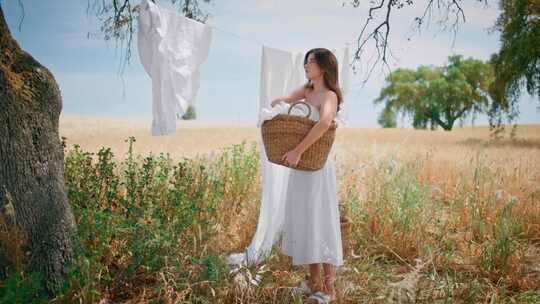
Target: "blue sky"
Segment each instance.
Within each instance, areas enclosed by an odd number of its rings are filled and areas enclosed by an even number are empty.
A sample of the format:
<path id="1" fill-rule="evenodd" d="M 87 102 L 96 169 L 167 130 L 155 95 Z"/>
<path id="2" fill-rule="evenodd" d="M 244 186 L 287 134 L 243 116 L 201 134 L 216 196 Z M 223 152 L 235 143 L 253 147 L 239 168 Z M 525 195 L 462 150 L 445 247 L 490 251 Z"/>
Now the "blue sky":
<path id="1" fill-rule="evenodd" d="M 304 52 L 313 47 L 339 48 L 349 41 L 354 45 L 367 14 L 367 4 L 354 9 L 347 1 L 321 0 L 288 1 L 284 0 L 215 1 L 203 6 L 212 15 L 206 24 L 214 26 L 212 43 L 208 59 L 201 68 L 201 87 L 196 101 L 198 120 L 212 122 L 255 123 L 257 119 L 261 44 L 290 51 Z M 25 14 L 20 31 L 18 27 L 23 12 L 15 0 L 0 0 L 11 32 L 22 47 L 52 71 L 60 87 L 63 100 L 63 113 L 127 117 L 136 116 L 151 119 L 151 81 L 139 61 L 135 40 L 133 41 L 131 62 L 120 77 L 121 49 L 112 41 L 104 42 L 99 33 L 100 23 L 94 15 L 86 15 L 88 0 L 23 0 Z M 500 47 L 498 33 L 489 34 L 486 29 L 491 27 L 499 13 L 495 1 L 488 1 L 491 6 L 485 7 L 475 1 L 464 1 L 466 22 L 461 25 L 455 38 L 449 30 L 441 32 L 436 23 L 440 16 L 435 10 L 430 27 L 418 33 L 413 30 L 412 19 L 421 14 L 423 9 L 420 2 L 414 7 L 398 10 L 392 18 L 390 44 L 393 56 L 390 60 L 391 68 L 402 67 L 414 68 L 420 65 L 443 65 L 452 53 L 485 60 Z M 346 98 L 351 126 L 377 127 L 376 118 L 382 107 L 372 105 L 384 83 L 384 73 L 376 68 L 368 83 L 362 85 L 365 74 L 353 75 L 351 90 Z M 525 95 L 520 102 L 520 123 L 540 123 L 540 112 L 537 108 L 538 100 Z M 477 117 L 475 124 L 487 124 L 487 117 Z M 161 1 L 162 5 L 171 8 L 169 1 Z M 87 39 L 87 33 L 96 33 L 93 37 Z M 357 66 L 365 72 L 366 64 Z M 409 126 L 405 120 L 400 125 Z"/>

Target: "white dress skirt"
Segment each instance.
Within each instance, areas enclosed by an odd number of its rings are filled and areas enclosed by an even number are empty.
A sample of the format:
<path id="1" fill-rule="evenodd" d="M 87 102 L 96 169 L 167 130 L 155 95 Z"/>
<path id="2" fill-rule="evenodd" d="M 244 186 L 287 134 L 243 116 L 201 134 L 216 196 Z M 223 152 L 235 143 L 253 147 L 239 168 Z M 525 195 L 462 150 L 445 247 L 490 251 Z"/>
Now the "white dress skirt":
<path id="1" fill-rule="evenodd" d="M 343 265 L 343 254 L 335 168 L 333 161 L 333 147 L 325 164 L 319 171 L 307 171 L 291 169 L 286 192 L 284 223 L 281 246 L 283 254 L 291 256 L 293 265 L 300 265 L 316 263 L 328 263 L 337 266 Z M 309 105 L 312 109 L 310 119 L 318 121 L 319 113 L 316 107 Z"/>

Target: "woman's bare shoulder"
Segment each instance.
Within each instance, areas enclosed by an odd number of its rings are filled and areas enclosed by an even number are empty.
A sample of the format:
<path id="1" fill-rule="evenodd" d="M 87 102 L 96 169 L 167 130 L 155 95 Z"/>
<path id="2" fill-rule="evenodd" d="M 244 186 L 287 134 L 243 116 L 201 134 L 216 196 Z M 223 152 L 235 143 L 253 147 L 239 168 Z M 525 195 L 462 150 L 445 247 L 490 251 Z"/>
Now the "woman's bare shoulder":
<path id="1" fill-rule="evenodd" d="M 329 104 L 333 106 L 335 106 L 338 102 L 338 97 L 336 93 L 334 91 L 330 90 L 326 93 L 324 100 L 323 101 L 324 104 Z"/>
<path id="2" fill-rule="evenodd" d="M 333 98 L 337 99 L 337 94 L 333 91 L 332 90 L 328 90 L 328 92 L 326 92 L 327 99 L 328 98 L 335 99 Z"/>

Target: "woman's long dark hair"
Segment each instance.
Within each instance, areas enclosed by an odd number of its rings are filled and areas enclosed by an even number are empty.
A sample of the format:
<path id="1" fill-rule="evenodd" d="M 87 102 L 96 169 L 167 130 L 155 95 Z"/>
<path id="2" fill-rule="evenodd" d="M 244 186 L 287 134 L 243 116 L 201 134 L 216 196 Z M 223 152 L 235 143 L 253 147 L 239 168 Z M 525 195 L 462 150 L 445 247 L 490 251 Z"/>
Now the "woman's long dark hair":
<path id="1" fill-rule="evenodd" d="M 337 60 L 334 54 L 329 50 L 325 48 L 315 48 L 310 50 L 305 54 L 304 61 L 304 66 L 307 62 L 310 53 L 314 53 L 315 60 L 316 62 L 323 72 L 323 80 L 325 85 L 332 91 L 337 95 L 338 100 L 338 104 L 337 111 L 339 111 L 341 103 L 343 102 L 341 89 L 339 86 L 338 65 Z M 309 79 L 308 82 L 303 86 L 307 89 L 313 89 L 313 85 Z"/>

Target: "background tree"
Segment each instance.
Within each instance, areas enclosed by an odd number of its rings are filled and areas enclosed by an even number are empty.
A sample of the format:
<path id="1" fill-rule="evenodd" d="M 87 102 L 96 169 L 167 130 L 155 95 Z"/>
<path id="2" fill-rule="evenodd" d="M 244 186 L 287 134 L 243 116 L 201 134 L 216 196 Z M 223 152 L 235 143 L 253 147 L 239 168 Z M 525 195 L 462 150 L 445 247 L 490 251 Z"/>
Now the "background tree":
<path id="1" fill-rule="evenodd" d="M 378 123 L 384 128 L 393 128 L 397 127 L 397 118 L 395 112 L 389 107 L 385 107 L 378 117 Z"/>
<path id="2" fill-rule="evenodd" d="M 196 119 L 196 113 L 195 108 L 193 105 L 189 105 L 186 111 L 181 117 L 184 120 L 191 120 Z"/>
<path id="3" fill-rule="evenodd" d="M 389 117 L 391 112 L 395 115 L 411 116 L 413 127 L 434 129 L 439 126 L 446 130 L 451 130 L 458 119 L 462 121 L 468 117 L 474 117 L 480 113 L 485 113 L 490 105 L 490 99 L 488 90 L 493 80 L 493 69 L 489 64 L 471 58 L 463 60 L 461 55 L 449 56 L 449 63 L 443 67 L 437 67 L 421 66 L 415 71 L 408 69 L 397 69 L 387 77 L 385 86 L 373 103 L 377 104 L 385 102 L 385 107 L 380 117 L 384 116 Z"/>
<path id="4" fill-rule="evenodd" d="M 489 124 L 495 135 L 504 129 L 503 120 L 510 122 L 519 116 L 518 102 L 524 86 L 530 95 L 535 95 L 540 102 L 540 44 L 540 0 L 500 0 L 496 1 L 480 0 L 468 0 L 472 2 L 482 3 L 486 8 L 489 3 L 498 3 L 502 12 L 492 29 L 501 33 L 501 49 L 493 55 L 490 61 L 494 66 L 496 78 L 489 90 L 493 100 L 490 110 L 486 112 L 489 118 Z M 357 44 L 353 61 L 353 69 L 356 70 L 359 62 L 370 62 L 361 58 L 370 44 L 375 47 L 376 59 L 368 66 L 364 83 L 367 82 L 374 68 L 381 63 L 389 75 L 388 55 L 392 54 L 389 42 L 391 34 L 391 18 L 402 8 L 412 6 L 423 6 L 422 14 L 413 18 L 415 29 L 420 33 L 423 27 L 429 25 L 432 17 L 440 17 L 435 22 L 443 31 L 448 29 L 452 31 L 455 38 L 461 24 L 466 22 L 466 13 L 462 6 L 464 1 L 458 0 L 428 0 L 419 2 L 410 0 L 383 0 L 371 1 L 351 0 L 352 7 L 368 6 L 368 15 L 357 38 Z"/>
<path id="5" fill-rule="evenodd" d="M 50 71 L 22 49 L 13 38 L 7 25 L 0 1 L 0 212 L 0 228 L 3 232 L 21 230 L 27 239 L 22 252 L 28 252 L 25 268 L 30 272 L 38 272 L 45 281 L 44 285 L 51 295 L 66 271 L 73 254 L 72 239 L 76 234 L 76 227 L 67 199 L 64 178 L 64 154 L 58 131 L 59 117 L 62 107 L 62 101 L 58 85 Z M 118 42 L 131 44 L 135 9 L 132 5 L 133 0 L 96 0 L 88 5 L 89 11 L 94 11 L 103 23 L 102 30 L 106 39 L 114 38 Z M 186 16 L 199 20 L 206 18 L 199 8 L 197 0 L 173 1 Z M 13 268 L 14 259 L 7 244 L 0 242 L 0 278 Z M 130 57 L 130 46 L 125 54 Z M 20 2 L 24 17 L 24 4 Z"/>

